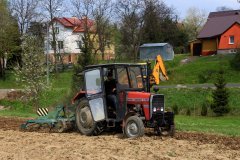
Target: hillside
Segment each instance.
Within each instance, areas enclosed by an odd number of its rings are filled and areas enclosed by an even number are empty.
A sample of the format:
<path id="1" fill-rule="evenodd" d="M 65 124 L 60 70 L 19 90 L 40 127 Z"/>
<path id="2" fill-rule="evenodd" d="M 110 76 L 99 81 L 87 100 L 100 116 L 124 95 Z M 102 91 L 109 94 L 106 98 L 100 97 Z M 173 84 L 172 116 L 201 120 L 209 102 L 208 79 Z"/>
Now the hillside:
<path id="1" fill-rule="evenodd" d="M 215 74 L 221 67 L 223 69 L 225 73 L 224 75 L 228 83 L 239 83 L 240 81 L 240 75 L 238 71 L 233 70 L 230 66 L 230 65 L 229 61 L 234 58 L 234 55 L 230 54 L 232 55 L 220 55 L 201 57 L 191 57 L 187 55 L 176 55 L 173 61 L 166 61 L 165 64 L 167 71 L 168 71 L 169 81 L 161 82 L 160 86 L 161 85 L 176 84 L 190 84 L 209 83 L 213 83 Z"/>

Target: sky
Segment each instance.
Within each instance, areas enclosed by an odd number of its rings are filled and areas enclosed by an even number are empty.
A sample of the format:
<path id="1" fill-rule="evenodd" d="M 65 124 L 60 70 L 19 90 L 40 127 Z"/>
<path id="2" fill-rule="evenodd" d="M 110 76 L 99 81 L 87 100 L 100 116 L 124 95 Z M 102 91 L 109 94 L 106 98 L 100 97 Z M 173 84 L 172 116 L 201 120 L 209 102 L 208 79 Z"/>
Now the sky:
<path id="1" fill-rule="evenodd" d="M 233 9 L 240 9 L 240 3 L 238 3 L 238 0 L 163 0 L 169 7 L 173 7 L 178 15 L 180 16 L 180 19 L 184 19 L 184 18 L 186 15 L 188 8 L 194 7 L 199 9 L 202 10 L 207 13 L 208 16 L 209 12 L 213 12 L 217 10 L 215 9 L 218 7 L 224 6 Z"/>

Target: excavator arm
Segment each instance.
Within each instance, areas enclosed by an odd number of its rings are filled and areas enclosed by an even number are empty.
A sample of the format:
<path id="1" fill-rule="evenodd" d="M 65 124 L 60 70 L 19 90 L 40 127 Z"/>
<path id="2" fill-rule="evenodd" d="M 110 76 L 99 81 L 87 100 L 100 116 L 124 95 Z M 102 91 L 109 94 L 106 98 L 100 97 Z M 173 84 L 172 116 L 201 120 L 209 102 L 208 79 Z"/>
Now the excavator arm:
<path id="1" fill-rule="evenodd" d="M 141 65 L 142 65 L 144 70 L 143 75 L 144 80 L 145 78 L 146 86 L 146 91 L 150 92 L 150 89 L 152 85 L 157 84 L 157 86 L 160 82 L 160 73 L 162 73 L 162 74 L 165 78 L 167 80 L 169 79 L 167 75 L 167 72 L 161 56 L 159 54 L 156 58 L 154 67 L 153 68 L 152 70 L 151 63 L 152 62 L 148 61 L 145 63 L 137 63 Z"/>
<path id="2" fill-rule="evenodd" d="M 155 84 L 157 84 L 157 86 L 160 82 L 160 71 L 165 78 L 167 80 L 169 79 L 167 75 L 167 72 L 161 56 L 159 54 L 156 58 L 155 64 L 153 69 L 152 71 L 152 75 L 154 79 Z"/>

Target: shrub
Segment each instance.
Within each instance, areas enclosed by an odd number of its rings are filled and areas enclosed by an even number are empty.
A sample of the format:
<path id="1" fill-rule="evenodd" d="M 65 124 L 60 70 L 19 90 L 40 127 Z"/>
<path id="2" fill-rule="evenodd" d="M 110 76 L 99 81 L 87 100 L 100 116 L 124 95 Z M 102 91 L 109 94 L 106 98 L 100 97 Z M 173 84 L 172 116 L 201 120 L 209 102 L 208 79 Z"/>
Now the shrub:
<path id="1" fill-rule="evenodd" d="M 232 68 L 239 71 L 240 69 L 240 49 L 238 49 L 236 54 L 234 58 L 230 61 L 230 64 Z"/>
<path id="2" fill-rule="evenodd" d="M 179 113 L 179 108 L 177 104 L 174 104 L 172 108 L 175 115 L 178 115 Z"/>
<path id="3" fill-rule="evenodd" d="M 228 102 L 229 94 L 225 86 L 226 84 L 225 80 L 223 76 L 224 73 L 223 70 L 220 70 L 217 76 L 216 82 L 214 84 L 216 88 L 212 93 L 213 101 L 211 105 L 211 108 L 214 113 L 218 116 L 223 116 L 223 114 L 227 113 L 231 110 L 230 109 L 228 105 Z"/>
<path id="4" fill-rule="evenodd" d="M 22 66 L 17 66 L 15 69 L 16 79 L 19 83 L 23 85 L 26 98 L 33 103 L 33 106 L 38 107 L 39 105 L 40 96 L 47 87 L 45 83 L 45 69 L 43 63 L 44 65 L 45 58 L 43 54 L 43 50 L 41 47 L 41 42 L 37 37 L 33 36 L 24 36 L 23 38 L 22 47 L 23 53 L 21 54 L 22 62 Z"/>
<path id="5" fill-rule="evenodd" d="M 181 54 L 185 53 L 185 49 L 184 46 L 178 46 L 180 47 L 175 47 L 174 49 L 174 53 L 177 54 Z"/>
<path id="6" fill-rule="evenodd" d="M 198 75 L 199 83 L 207 83 L 205 82 L 209 81 L 209 79 L 212 79 L 216 73 L 218 71 L 214 70 L 206 70 L 202 72 Z"/>
<path id="7" fill-rule="evenodd" d="M 187 116 L 190 116 L 191 115 L 191 111 L 189 107 L 188 106 L 186 113 Z"/>
<path id="8" fill-rule="evenodd" d="M 201 110 L 201 116 L 207 116 L 209 104 L 208 102 L 204 102 L 202 105 Z"/>

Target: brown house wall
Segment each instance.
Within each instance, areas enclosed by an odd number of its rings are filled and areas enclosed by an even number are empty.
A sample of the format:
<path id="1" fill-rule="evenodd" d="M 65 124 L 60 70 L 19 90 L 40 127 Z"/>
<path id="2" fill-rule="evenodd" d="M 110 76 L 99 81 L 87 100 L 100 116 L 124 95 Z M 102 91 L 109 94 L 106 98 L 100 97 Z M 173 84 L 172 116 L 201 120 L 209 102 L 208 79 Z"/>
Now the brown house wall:
<path id="1" fill-rule="evenodd" d="M 217 38 L 214 38 L 210 39 L 203 39 L 202 42 L 202 55 L 205 56 L 215 54 L 217 53 Z"/>

